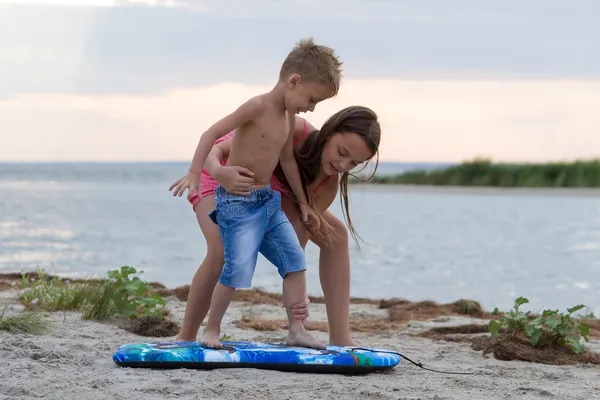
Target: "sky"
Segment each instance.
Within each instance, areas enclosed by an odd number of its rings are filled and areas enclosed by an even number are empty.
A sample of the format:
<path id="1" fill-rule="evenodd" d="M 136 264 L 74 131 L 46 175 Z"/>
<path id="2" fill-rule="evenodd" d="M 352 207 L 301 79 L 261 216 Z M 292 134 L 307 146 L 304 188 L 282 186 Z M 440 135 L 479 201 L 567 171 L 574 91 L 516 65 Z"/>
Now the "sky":
<path id="1" fill-rule="evenodd" d="M 252 0 L 17 0 L 0 2 L 0 161 L 190 161 L 202 131 L 252 97 L 274 86 L 282 60 L 301 37 L 312 36 L 316 42 L 334 47 L 344 63 L 344 78 L 339 95 L 318 105 L 315 111 L 304 116 L 317 127 L 333 113 L 349 105 L 365 105 L 378 112 L 382 126 L 381 159 L 385 161 L 454 162 L 485 156 L 498 161 L 529 161 L 568 160 L 600 156 L 600 30 L 600 1 L 579 0 L 576 7 L 565 0 L 504 0 L 500 2 L 425 0 Z"/>

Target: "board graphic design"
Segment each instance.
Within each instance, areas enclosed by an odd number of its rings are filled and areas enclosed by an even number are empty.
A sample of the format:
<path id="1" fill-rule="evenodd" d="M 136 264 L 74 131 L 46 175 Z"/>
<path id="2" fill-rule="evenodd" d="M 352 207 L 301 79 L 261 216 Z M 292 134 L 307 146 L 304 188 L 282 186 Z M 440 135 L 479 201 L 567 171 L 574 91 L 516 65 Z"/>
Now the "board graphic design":
<path id="1" fill-rule="evenodd" d="M 372 372 L 392 368 L 399 364 L 401 360 L 400 355 L 386 350 L 332 346 L 328 346 L 326 350 L 312 349 L 300 347 L 288 347 L 283 344 L 272 344 L 248 342 L 223 342 L 223 348 L 218 350 L 204 347 L 197 342 L 161 342 L 157 343 L 135 343 L 122 345 L 113 355 L 113 359 L 116 364 L 123 367 L 158 368 L 187 368 L 204 369 L 227 368 L 250 368 L 269 369 L 293 372 L 318 372 L 351 374 Z"/>

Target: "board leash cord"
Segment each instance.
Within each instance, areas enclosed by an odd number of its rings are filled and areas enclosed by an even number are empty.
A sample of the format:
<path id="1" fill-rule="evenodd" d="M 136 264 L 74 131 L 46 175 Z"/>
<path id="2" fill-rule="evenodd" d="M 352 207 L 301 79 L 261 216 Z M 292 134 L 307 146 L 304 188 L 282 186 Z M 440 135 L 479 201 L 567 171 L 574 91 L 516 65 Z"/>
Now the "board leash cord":
<path id="1" fill-rule="evenodd" d="M 367 351 L 371 352 L 384 353 L 397 355 L 413 364 L 418 367 L 425 370 L 437 373 L 447 374 L 460 375 L 474 375 L 476 372 L 468 372 L 446 371 L 442 371 L 428 368 L 423 366 L 421 362 L 416 362 L 398 352 L 382 350 L 375 350 L 367 348 L 358 347 L 354 347 L 350 349 L 353 350 Z"/>

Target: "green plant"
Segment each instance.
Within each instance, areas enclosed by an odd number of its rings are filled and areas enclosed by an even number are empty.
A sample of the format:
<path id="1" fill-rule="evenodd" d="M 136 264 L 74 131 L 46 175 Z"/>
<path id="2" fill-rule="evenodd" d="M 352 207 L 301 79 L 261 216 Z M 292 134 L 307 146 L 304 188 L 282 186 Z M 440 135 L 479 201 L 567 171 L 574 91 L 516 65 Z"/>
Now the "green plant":
<path id="1" fill-rule="evenodd" d="M 135 268 L 128 266 L 122 266 L 120 270 L 112 270 L 108 272 L 108 279 L 104 281 L 103 285 L 89 295 L 88 301 L 83 310 L 82 317 L 85 319 L 95 319 L 100 320 L 108 318 L 112 316 L 118 316 L 133 319 L 139 316 L 152 316 L 163 317 L 165 313 L 165 301 L 161 296 L 155 293 L 150 293 L 151 288 L 148 283 L 142 280 L 137 276 L 130 277 L 137 272 Z"/>
<path id="2" fill-rule="evenodd" d="M 544 310 L 540 315 L 534 316 L 529 312 L 524 312 L 520 310 L 520 306 L 529 302 L 528 298 L 520 297 L 515 300 L 514 308 L 499 319 L 490 321 L 488 327 L 491 336 L 495 338 L 501 335 L 504 329 L 519 332 L 526 335 L 531 341 L 532 346 L 536 347 L 551 346 L 566 346 L 570 345 L 574 353 L 579 354 L 583 353 L 585 349 L 581 340 L 582 338 L 588 343 L 589 325 L 571 318 L 572 314 L 584 308 L 584 305 L 578 305 L 568 309 L 566 314 L 561 313 L 557 310 Z M 495 315 L 501 315 L 496 307 L 492 314 Z"/>
<path id="3" fill-rule="evenodd" d="M 47 279 L 44 269 L 37 269 L 38 279 L 30 279 L 26 274 L 22 274 L 21 282 L 22 288 L 18 292 L 18 296 L 22 304 L 29 308 L 34 308 L 49 311 L 56 311 L 79 310 L 82 305 L 85 301 L 89 290 L 89 284 L 71 284 L 69 280 L 62 280 L 55 276 L 50 279 Z"/>
<path id="4" fill-rule="evenodd" d="M 590 320 L 594 320 L 597 319 L 597 318 L 594 312 L 590 311 L 589 312 L 589 307 L 588 310 L 586 313 L 585 313 L 581 315 L 581 318 Z"/>
<path id="5" fill-rule="evenodd" d="M 230 341 L 232 338 L 232 336 L 225 334 L 223 334 L 219 339 L 219 341 L 223 342 L 226 341 Z"/>
<path id="6" fill-rule="evenodd" d="M 8 316 L 6 314 L 9 306 L 7 302 L 0 312 L 0 331 L 5 331 L 11 333 L 17 333 L 40 334 L 46 331 L 47 325 L 40 313 L 32 311 L 21 312 L 14 315 Z"/>

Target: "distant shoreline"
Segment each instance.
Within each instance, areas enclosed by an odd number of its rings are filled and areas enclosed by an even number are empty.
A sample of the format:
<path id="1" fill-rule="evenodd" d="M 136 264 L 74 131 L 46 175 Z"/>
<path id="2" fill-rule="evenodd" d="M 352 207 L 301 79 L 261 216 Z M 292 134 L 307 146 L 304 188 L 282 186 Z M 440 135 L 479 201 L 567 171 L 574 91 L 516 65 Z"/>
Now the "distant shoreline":
<path id="1" fill-rule="evenodd" d="M 580 188 L 600 188 L 600 159 L 586 160 L 578 160 L 570 162 L 507 164 L 509 163 L 494 163 L 486 159 L 475 159 L 475 160 L 438 168 L 426 169 L 414 169 L 397 174 L 376 175 L 370 180 L 364 183 L 377 185 L 386 184 L 439 186 L 470 187 L 525 188 L 531 189 L 546 188 L 559 188 L 563 189 Z M 353 178 L 352 184 L 362 183 L 359 179 Z"/>
<path id="2" fill-rule="evenodd" d="M 371 192 L 377 191 L 386 192 L 393 192 L 411 194 L 452 194 L 459 195 L 463 194 L 482 195 L 506 195 L 511 196 L 515 195 L 526 196 L 536 195 L 545 196 L 594 197 L 600 197 L 600 187 L 594 187 L 590 188 L 582 187 L 537 187 L 509 187 L 487 186 L 464 186 L 442 185 L 427 185 L 411 184 L 354 182 L 349 192 L 354 193 L 358 188 L 367 189 Z"/>

